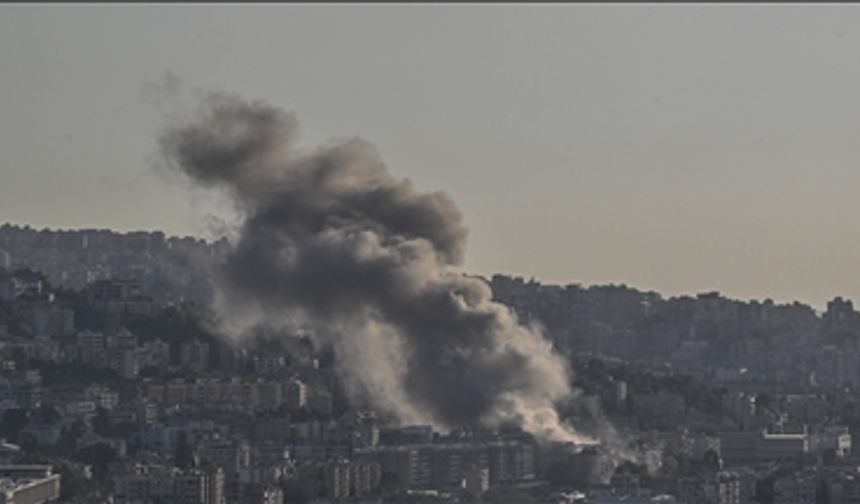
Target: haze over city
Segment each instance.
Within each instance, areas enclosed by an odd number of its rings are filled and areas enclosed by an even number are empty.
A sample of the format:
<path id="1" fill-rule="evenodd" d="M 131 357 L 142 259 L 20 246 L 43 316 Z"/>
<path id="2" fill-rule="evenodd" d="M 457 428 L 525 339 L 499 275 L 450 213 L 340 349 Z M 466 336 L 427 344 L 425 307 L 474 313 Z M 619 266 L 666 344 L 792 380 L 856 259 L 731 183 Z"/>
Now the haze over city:
<path id="1" fill-rule="evenodd" d="M 717 290 L 734 297 L 806 302 L 820 309 L 837 294 L 860 299 L 856 216 L 858 102 L 853 98 L 860 84 L 857 24 L 860 14 L 855 6 L 599 5 L 394 6 L 360 5 L 62 6 L 5 5 L 0 16 L 1 109 L 0 134 L 0 215 L 4 221 L 54 228 L 160 229 L 168 233 L 212 237 L 209 214 L 230 220 L 225 203 L 151 169 L 165 115 L 190 107 L 201 90 L 227 91 L 295 112 L 301 123 L 297 143 L 308 150 L 332 139 L 359 136 L 373 143 L 392 172 L 412 179 L 418 188 L 448 192 L 463 212 L 470 235 L 464 270 L 485 274 L 507 272 L 559 283 L 623 283 L 667 295 Z"/>
<path id="2" fill-rule="evenodd" d="M 844 504 L 860 502 L 860 382 L 860 239 L 856 229 L 860 64 L 860 11 L 854 5 L 349 5 L 44 5 L 0 5 L 0 502 L 20 504 L 528 504 Z"/>

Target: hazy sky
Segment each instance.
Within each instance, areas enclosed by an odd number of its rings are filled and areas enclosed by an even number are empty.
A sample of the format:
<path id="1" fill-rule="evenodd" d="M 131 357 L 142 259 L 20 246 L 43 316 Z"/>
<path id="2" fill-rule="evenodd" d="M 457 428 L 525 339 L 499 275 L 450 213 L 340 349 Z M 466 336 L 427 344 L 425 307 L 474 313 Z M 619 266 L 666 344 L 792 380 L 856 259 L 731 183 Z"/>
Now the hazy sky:
<path id="1" fill-rule="evenodd" d="M 804 301 L 820 307 L 836 294 L 860 300 L 860 236 L 858 232 L 860 137 L 860 6 L 748 5 L 187 5 L 6 5 L 0 12 L 0 220 L 41 227 L 109 227 L 207 235 L 206 214 L 227 215 L 215 201 L 156 175 L 149 165 L 165 104 L 155 104 L 144 83 L 161 82 L 168 71 L 179 77 L 184 97 L 200 89 L 218 89 L 264 100 L 297 112 L 304 147 L 356 134 L 376 144 L 393 173 L 412 178 L 421 189 L 448 191 L 459 204 L 471 229 L 467 268 L 477 273 L 509 272 L 554 282 L 621 283 L 671 294 L 719 290 L 733 297 Z"/>

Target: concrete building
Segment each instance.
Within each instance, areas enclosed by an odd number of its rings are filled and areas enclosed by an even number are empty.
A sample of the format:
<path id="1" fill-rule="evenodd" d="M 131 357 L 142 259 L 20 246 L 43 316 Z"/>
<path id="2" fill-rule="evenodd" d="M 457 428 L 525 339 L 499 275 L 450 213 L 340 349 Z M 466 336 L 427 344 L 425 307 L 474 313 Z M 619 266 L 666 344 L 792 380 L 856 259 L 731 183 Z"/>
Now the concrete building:
<path id="1" fill-rule="evenodd" d="M 253 384 L 255 391 L 253 395 L 257 397 L 256 408 L 259 410 L 266 411 L 279 409 L 283 403 L 283 388 L 281 382 L 269 381 L 266 381 Z"/>
<path id="2" fill-rule="evenodd" d="M 24 312 L 24 319 L 30 326 L 33 330 L 35 335 L 40 336 L 66 336 L 74 334 L 75 330 L 74 321 L 74 311 L 68 308 L 61 307 L 54 303 L 42 303 L 31 307 Z"/>
<path id="3" fill-rule="evenodd" d="M 155 306 L 150 298 L 142 295 L 141 284 L 138 280 L 130 279 L 106 279 L 96 281 L 90 285 L 90 290 L 93 296 L 94 306 L 97 311 L 105 317 L 109 325 L 118 326 L 142 316 L 154 314 Z"/>
<path id="4" fill-rule="evenodd" d="M 800 456 L 810 452 L 810 440 L 808 434 L 772 434 L 761 431 L 742 431 L 740 432 L 724 432 L 720 434 L 720 450 L 722 457 L 727 465 L 763 461 L 775 461 Z"/>
<path id="5" fill-rule="evenodd" d="M 284 356 L 258 356 L 254 358 L 255 374 L 262 376 L 275 376 L 284 372 L 286 368 L 286 362 Z"/>
<path id="6" fill-rule="evenodd" d="M 764 434 L 758 443 L 757 450 L 759 460 L 769 461 L 795 457 L 809 452 L 809 437 L 805 434 Z"/>
<path id="7" fill-rule="evenodd" d="M 80 331 L 77 336 L 77 341 L 79 349 L 83 352 L 102 352 L 105 348 L 105 338 L 103 334 L 99 332 L 89 331 Z"/>
<path id="8" fill-rule="evenodd" d="M 11 255 L 7 250 L 0 249 L 0 268 L 7 270 L 7 271 L 11 270 L 11 265 L 12 261 L 11 259 Z"/>
<path id="9" fill-rule="evenodd" d="M 349 496 L 350 481 L 349 476 L 349 463 L 344 461 L 342 462 L 332 462 L 325 465 L 324 472 L 324 482 L 325 494 L 328 499 L 342 499 Z"/>
<path id="10" fill-rule="evenodd" d="M 817 479 L 815 473 L 803 473 L 777 478 L 774 482 L 774 504 L 807 504 L 816 502 L 816 493 Z"/>
<path id="11" fill-rule="evenodd" d="M 380 431 L 380 442 L 387 445 L 425 444 L 433 443 L 433 427 L 429 425 L 409 425 L 395 428 L 386 428 Z"/>
<path id="12" fill-rule="evenodd" d="M 114 348 L 126 349 L 133 350 L 137 348 L 138 344 L 138 337 L 124 327 L 122 327 L 110 335 L 110 346 Z"/>
<path id="13" fill-rule="evenodd" d="M 213 467 L 220 467 L 228 476 L 250 466 L 250 460 L 251 450 L 248 442 L 240 439 L 209 439 L 202 442 L 197 446 L 197 450 L 202 462 Z"/>
<path id="14" fill-rule="evenodd" d="M 250 485 L 240 484 L 241 491 L 232 500 L 228 497 L 228 504 L 242 504 L 246 503 L 265 504 L 284 504 L 284 492 L 280 487 L 272 485 L 267 486 L 259 485 Z"/>
<path id="15" fill-rule="evenodd" d="M 77 354 L 81 362 L 94 365 L 103 365 L 106 360 L 106 340 L 103 334 L 99 332 L 89 331 L 82 331 L 77 334 Z"/>
<path id="16" fill-rule="evenodd" d="M 788 395 L 786 398 L 788 415 L 790 420 L 795 423 L 815 423 L 820 422 L 827 418 L 827 410 L 828 406 L 825 398 L 818 395 Z"/>
<path id="17" fill-rule="evenodd" d="M 108 357 L 108 364 L 109 368 L 115 371 L 123 378 L 129 380 L 136 378 L 139 372 L 139 363 L 137 354 L 134 349 L 122 348 L 114 348 L 110 350 Z"/>
<path id="18" fill-rule="evenodd" d="M 295 379 L 291 379 L 287 384 L 283 391 L 284 395 L 284 403 L 290 411 L 296 411 L 305 407 L 307 403 L 307 388 L 305 384 L 299 380 Z"/>
<path id="19" fill-rule="evenodd" d="M 727 412 L 731 418 L 735 421 L 741 430 L 749 429 L 753 426 L 756 412 L 755 403 L 755 395 L 742 392 L 737 392 L 728 394 L 722 398 L 723 411 Z"/>
<path id="20" fill-rule="evenodd" d="M 810 450 L 817 453 L 831 453 L 839 458 L 844 458 L 850 455 L 852 446 L 852 438 L 848 428 L 843 426 L 830 426 L 810 436 Z"/>
<path id="21" fill-rule="evenodd" d="M 184 504 L 226 504 L 224 489 L 224 473 L 220 469 L 209 471 L 195 469 L 183 471 L 175 468 L 170 469 L 159 466 L 147 466 L 139 465 L 130 469 L 127 473 L 114 477 L 114 503 L 119 504 L 133 504 L 152 501 L 176 502 Z"/>
<path id="22" fill-rule="evenodd" d="M 860 502 L 860 475 L 855 471 L 839 471 L 824 476 L 824 483 L 830 503 L 836 504 Z"/>
<path id="23" fill-rule="evenodd" d="M 4 274 L 0 274 L 0 300 L 5 301 L 9 301 L 13 300 L 16 296 L 15 283 L 11 277 Z"/>
<path id="24" fill-rule="evenodd" d="M 90 289 L 93 295 L 94 299 L 102 301 L 111 300 L 119 300 L 130 299 L 141 295 L 141 285 L 139 281 L 131 279 L 111 279 L 107 280 L 100 280 L 92 283 Z"/>
<path id="25" fill-rule="evenodd" d="M 180 356 L 182 365 L 187 368 L 199 373 L 204 371 L 208 368 L 209 356 L 209 347 L 208 343 L 197 341 L 196 340 L 189 343 L 186 343 L 181 346 Z"/>
<path id="26" fill-rule="evenodd" d="M 40 504 L 57 500 L 60 494 L 60 475 L 52 473 L 52 467 L 44 465 L 0 465 L 0 504 Z"/>
<path id="27" fill-rule="evenodd" d="M 489 489 L 489 469 L 485 467 L 474 466 L 467 468 L 464 472 L 464 476 L 463 485 L 464 489 L 473 495 L 479 497 Z"/>
<path id="28" fill-rule="evenodd" d="M 674 497 L 665 495 L 659 496 L 642 496 L 638 497 L 624 496 L 600 496 L 590 500 L 586 501 L 590 504 L 652 504 L 674 504 L 677 502 Z"/>
<path id="29" fill-rule="evenodd" d="M 308 391 L 307 400 L 307 407 L 314 412 L 323 415 L 331 415 L 334 406 L 333 397 L 330 391 L 323 387 L 319 386 L 315 386 Z"/>
<path id="30" fill-rule="evenodd" d="M 330 499 L 341 499 L 349 497 L 362 497 L 368 495 L 378 487 L 381 477 L 381 468 L 379 464 L 374 462 L 352 461 L 341 460 L 327 463 L 323 469 L 324 488 L 326 497 Z"/>
<path id="31" fill-rule="evenodd" d="M 410 488 L 428 488 L 461 487 L 467 470 L 475 466 L 488 468 L 490 486 L 534 480 L 535 476 L 534 448 L 531 444 L 515 441 L 493 441 L 480 443 L 454 443 L 394 446 L 382 446 L 354 451 L 358 460 L 375 460 L 380 463 L 383 472 L 395 474 Z"/>
<path id="32" fill-rule="evenodd" d="M 284 494 L 282 489 L 278 487 L 266 487 L 257 497 L 254 501 L 263 504 L 284 504 Z"/>

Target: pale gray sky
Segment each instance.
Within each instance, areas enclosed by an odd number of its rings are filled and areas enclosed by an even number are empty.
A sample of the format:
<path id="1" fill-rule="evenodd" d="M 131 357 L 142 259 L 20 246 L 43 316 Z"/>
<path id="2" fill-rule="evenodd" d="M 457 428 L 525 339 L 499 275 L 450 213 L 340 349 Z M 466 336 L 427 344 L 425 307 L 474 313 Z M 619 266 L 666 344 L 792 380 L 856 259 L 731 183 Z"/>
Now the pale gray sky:
<path id="1" fill-rule="evenodd" d="M 375 143 L 394 173 L 412 178 L 421 189 L 449 191 L 463 210 L 471 230 L 467 266 L 472 272 L 512 272 L 554 282 L 621 283 L 671 294 L 717 289 L 735 297 L 806 301 L 819 307 L 836 294 L 860 300 L 860 234 L 858 228 L 860 162 L 860 5 L 257 5 L 4 5 L 0 10 L 0 220 L 42 227 L 105 227 L 205 234 L 204 215 L 225 212 L 210 200 L 156 176 L 148 165 L 159 126 L 159 107 L 145 99 L 144 83 L 160 81 L 168 70 L 179 76 L 186 95 L 199 88 L 224 90 L 267 101 L 297 112 L 304 146 L 356 134 Z"/>

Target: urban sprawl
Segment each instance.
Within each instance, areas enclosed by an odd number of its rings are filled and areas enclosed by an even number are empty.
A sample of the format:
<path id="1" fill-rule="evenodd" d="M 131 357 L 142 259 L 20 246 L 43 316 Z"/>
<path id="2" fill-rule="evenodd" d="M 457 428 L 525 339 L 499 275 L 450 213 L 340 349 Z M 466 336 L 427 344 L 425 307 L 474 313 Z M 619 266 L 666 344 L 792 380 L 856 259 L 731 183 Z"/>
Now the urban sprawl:
<path id="1" fill-rule="evenodd" d="M 311 331 L 260 331 L 240 339 L 223 336 L 210 306 L 215 295 L 215 271 L 230 249 L 228 242 L 169 237 L 160 232 L 56 231 L 3 224 L 0 235 L 0 503 L 31 504 L 54 501 L 82 503 L 269 504 L 316 502 L 418 502 L 770 504 L 860 503 L 860 459 L 852 451 L 852 436 L 860 431 L 860 315 L 849 300 L 835 296 L 822 313 L 805 304 L 733 300 L 714 292 L 669 298 L 623 286 L 550 285 L 500 274 L 487 279 L 496 300 L 506 305 L 525 323 L 536 323 L 570 365 L 575 397 L 557 407 L 565 421 L 600 443 L 580 446 L 544 442 L 515 427 L 491 430 L 472 425 L 441 431 L 430 425 L 401 425 L 381 412 L 350 402 L 336 370 L 337 348 L 316 345 Z"/>

